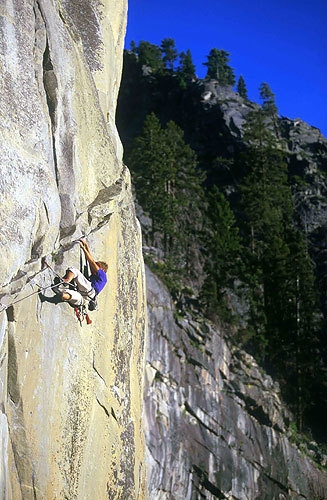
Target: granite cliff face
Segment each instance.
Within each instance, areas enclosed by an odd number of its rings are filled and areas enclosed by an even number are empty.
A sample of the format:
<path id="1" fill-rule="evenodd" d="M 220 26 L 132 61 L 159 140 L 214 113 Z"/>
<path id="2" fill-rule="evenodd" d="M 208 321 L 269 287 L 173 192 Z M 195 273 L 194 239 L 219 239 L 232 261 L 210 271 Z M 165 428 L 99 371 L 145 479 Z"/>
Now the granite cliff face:
<path id="1" fill-rule="evenodd" d="M 220 498 L 249 499 L 327 498 L 327 477 L 292 444 L 288 429 L 289 416 L 280 401 L 278 386 L 261 372 L 252 358 L 230 344 L 227 336 L 199 317 L 176 319 L 171 298 L 157 278 L 149 272 L 147 278 L 150 334 L 146 375 L 146 421 L 142 420 L 146 325 L 146 305 L 140 229 L 134 210 L 129 173 L 122 163 L 122 149 L 115 125 L 115 110 L 120 78 L 127 6 L 125 0 L 4 0 L 0 8 L 0 111 L 1 115 L 0 174 L 1 211 L 0 238 L 1 255 L 0 270 L 0 439 L 1 443 L 0 496 L 5 499 L 175 499 Z M 76 240 L 85 235 L 95 255 L 109 262 L 109 284 L 99 297 L 99 310 L 92 314 L 93 325 L 79 324 L 70 305 L 52 301 L 54 272 L 40 264 L 44 256 L 56 273 L 63 274 L 68 265 L 79 265 L 80 254 Z M 214 116 L 203 135 L 217 144 L 217 155 L 221 147 L 234 148 L 243 117 L 227 107 Z M 214 107 L 219 96 L 207 87 L 199 102 L 200 89 L 193 103 Z M 296 157 L 296 130 L 285 121 L 289 136 Z M 222 124 L 229 139 L 215 137 L 215 120 Z M 144 425 L 147 439 L 147 461 L 145 457 Z M 189 131 L 195 141 L 201 142 L 194 131 Z"/>
<path id="2" fill-rule="evenodd" d="M 115 124 L 115 107 L 120 81 L 127 6 L 125 0 L 109 1 L 3 0 L 0 9 L 0 59 L 1 167 L 0 282 L 1 286 L 0 347 L 1 448 L 0 497 L 5 499 L 144 498 L 145 477 L 142 408 L 144 348 L 146 328 L 144 279 L 140 229 L 134 212 L 129 173 L 122 163 L 122 150 Z M 62 274 L 68 265 L 79 266 L 79 248 L 73 241 L 85 235 L 95 256 L 109 262 L 108 285 L 99 298 L 99 310 L 92 314 L 93 324 L 80 326 L 69 304 L 53 304 L 50 286 L 55 274 L 40 265 L 44 256 L 58 274 Z M 38 293 L 41 287 L 46 297 L 42 302 Z"/>
<path id="3" fill-rule="evenodd" d="M 278 385 L 268 376 L 263 373 L 251 356 L 231 344 L 225 332 L 212 325 L 199 316 L 186 315 L 183 319 L 177 319 L 169 293 L 158 279 L 147 269 L 147 282 L 149 321 L 149 341 L 146 374 L 146 426 L 148 498 L 152 500 L 177 499 L 214 499 L 255 500 L 322 499 L 327 498 L 327 475 L 318 469 L 308 454 L 316 458 L 314 445 L 304 453 L 294 443 L 289 427 L 291 417 L 281 400 Z"/>

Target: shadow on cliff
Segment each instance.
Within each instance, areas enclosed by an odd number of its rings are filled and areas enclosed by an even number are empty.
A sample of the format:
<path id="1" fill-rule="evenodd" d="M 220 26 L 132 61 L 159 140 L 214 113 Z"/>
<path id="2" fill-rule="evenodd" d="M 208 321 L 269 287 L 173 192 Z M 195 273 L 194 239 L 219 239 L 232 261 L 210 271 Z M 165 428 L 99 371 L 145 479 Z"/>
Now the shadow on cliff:
<path id="1" fill-rule="evenodd" d="M 49 303 L 56 305 L 61 304 L 68 304 L 71 308 L 75 309 L 76 306 L 75 306 L 71 304 L 66 300 L 63 300 L 60 296 L 54 295 L 50 297 L 47 296 L 41 292 L 39 294 L 39 298 L 42 304 L 46 302 Z"/>
<path id="2" fill-rule="evenodd" d="M 42 303 L 47 302 L 52 304 L 57 305 L 60 303 L 67 303 L 67 301 L 63 301 L 60 296 L 54 295 L 50 297 L 47 296 L 41 292 L 38 295 L 41 302 Z"/>

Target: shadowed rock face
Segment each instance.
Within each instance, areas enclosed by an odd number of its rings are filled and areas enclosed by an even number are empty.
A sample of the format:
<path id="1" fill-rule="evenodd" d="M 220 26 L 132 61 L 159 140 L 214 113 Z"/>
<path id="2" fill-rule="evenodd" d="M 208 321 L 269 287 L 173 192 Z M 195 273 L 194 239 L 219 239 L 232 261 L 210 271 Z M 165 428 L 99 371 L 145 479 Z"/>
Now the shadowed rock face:
<path id="1" fill-rule="evenodd" d="M 1 442 L 0 497 L 17 500 L 66 498 L 129 499 L 144 497 L 145 472 L 142 421 L 143 362 L 146 325 L 144 279 L 140 229 L 135 215 L 128 170 L 122 165 L 122 150 L 114 121 L 117 94 L 120 81 L 127 6 L 125 0 L 109 1 L 4 0 L 0 7 L 0 112 L 1 116 L 0 239 L 0 279 L 2 311 L 0 317 L 0 438 Z M 63 303 L 56 304 L 49 288 L 44 290 L 45 300 L 40 300 L 38 290 L 52 285 L 54 272 L 41 268 L 41 258 L 45 257 L 57 273 L 62 274 L 69 265 L 79 266 L 80 250 L 74 241 L 85 234 L 95 257 L 108 262 L 108 284 L 99 297 L 99 310 L 91 314 L 93 324 L 80 326 L 71 307 Z"/>
<path id="2" fill-rule="evenodd" d="M 186 318 L 182 320 L 174 320 L 174 309 L 170 296 L 159 280 L 147 269 L 147 285 L 149 320 L 149 339 L 146 374 L 147 467 L 148 497 L 152 499 L 234 499 L 241 500 L 318 499 L 327 498 L 327 475 L 322 472 L 291 443 L 287 429 L 290 417 L 281 402 L 278 385 L 262 372 L 252 357 L 230 345 L 223 332 L 200 319 Z"/>
<path id="3" fill-rule="evenodd" d="M 148 495 L 151 500 L 218 498 L 258 500 L 327 498 L 326 476 L 292 444 L 294 437 L 289 429 L 290 417 L 282 405 L 278 386 L 268 377 L 264 375 L 251 357 L 230 345 L 224 333 L 198 317 L 175 321 L 172 300 L 160 282 L 149 272 L 147 278 L 149 321 L 149 340 L 147 360 L 146 392 Z M 248 113 L 260 108 L 257 104 L 245 100 L 229 87 L 221 87 L 216 80 L 196 80 L 185 89 L 181 88 L 175 75 L 157 75 L 140 68 L 134 55 L 127 51 L 117 116 L 117 121 L 123 141 L 127 148 L 131 146 L 133 138 L 139 135 L 146 115 L 154 110 L 163 124 L 172 119 L 183 128 L 186 140 L 196 152 L 201 165 L 206 172 L 208 185 L 214 183 L 229 193 L 232 203 L 236 181 L 240 184 L 244 172 L 235 165 L 233 169 L 227 162 L 245 147 L 242 138 Z M 297 225 L 305 231 L 316 262 L 324 306 L 326 311 L 327 254 L 326 249 L 326 175 L 327 141 L 318 130 L 297 119 L 293 120 L 279 117 L 280 135 L 288 163 L 295 203 Z M 147 216 L 140 210 L 140 219 L 146 231 L 150 226 Z M 309 455 L 314 457 L 316 444 L 310 443 Z M 218 165 L 216 159 L 220 156 L 227 160 L 226 164 Z M 318 452 L 314 458 L 326 465 L 326 457 L 321 460 Z M 154 249 L 147 249 L 150 256 Z"/>

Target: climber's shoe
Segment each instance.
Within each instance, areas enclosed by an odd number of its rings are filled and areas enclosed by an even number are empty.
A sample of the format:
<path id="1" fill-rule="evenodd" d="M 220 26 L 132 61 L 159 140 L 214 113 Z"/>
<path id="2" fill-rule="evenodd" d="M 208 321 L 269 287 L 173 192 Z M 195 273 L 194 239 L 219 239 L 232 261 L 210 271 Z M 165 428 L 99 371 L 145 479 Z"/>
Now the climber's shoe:
<path id="1" fill-rule="evenodd" d="M 42 304 L 45 302 L 51 303 L 56 305 L 62 302 L 61 298 L 57 295 L 51 297 L 47 297 L 46 295 L 41 292 L 40 291 L 38 295 Z"/>
<path id="2" fill-rule="evenodd" d="M 47 298 L 43 293 L 39 292 L 39 293 L 38 295 L 41 302 L 42 303 L 44 303 L 45 302 Z"/>

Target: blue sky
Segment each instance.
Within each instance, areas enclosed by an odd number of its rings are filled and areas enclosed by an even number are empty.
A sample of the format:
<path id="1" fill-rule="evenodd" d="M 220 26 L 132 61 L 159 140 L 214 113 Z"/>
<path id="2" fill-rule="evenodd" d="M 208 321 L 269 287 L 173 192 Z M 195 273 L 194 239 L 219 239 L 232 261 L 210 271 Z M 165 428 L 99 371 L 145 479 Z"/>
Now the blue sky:
<path id="1" fill-rule="evenodd" d="M 132 39 L 137 43 L 143 39 L 159 46 L 163 38 L 174 38 L 179 53 L 190 48 L 199 78 L 205 77 L 206 68 L 203 64 L 212 48 L 223 49 L 230 53 L 230 64 L 234 70 L 237 78 L 242 74 L 246 82 L 249 99 L 260 103 L 258 88 L 262 82 L 267 82 L 276 96 L 276 102 L 280 116 L 286 116 L 292 119 L 299 118 L 320 129 L 327 138 L 327 0 L 202 0 L 128 0 L 128 22 L 125 47 L 129 48 Z"/>

